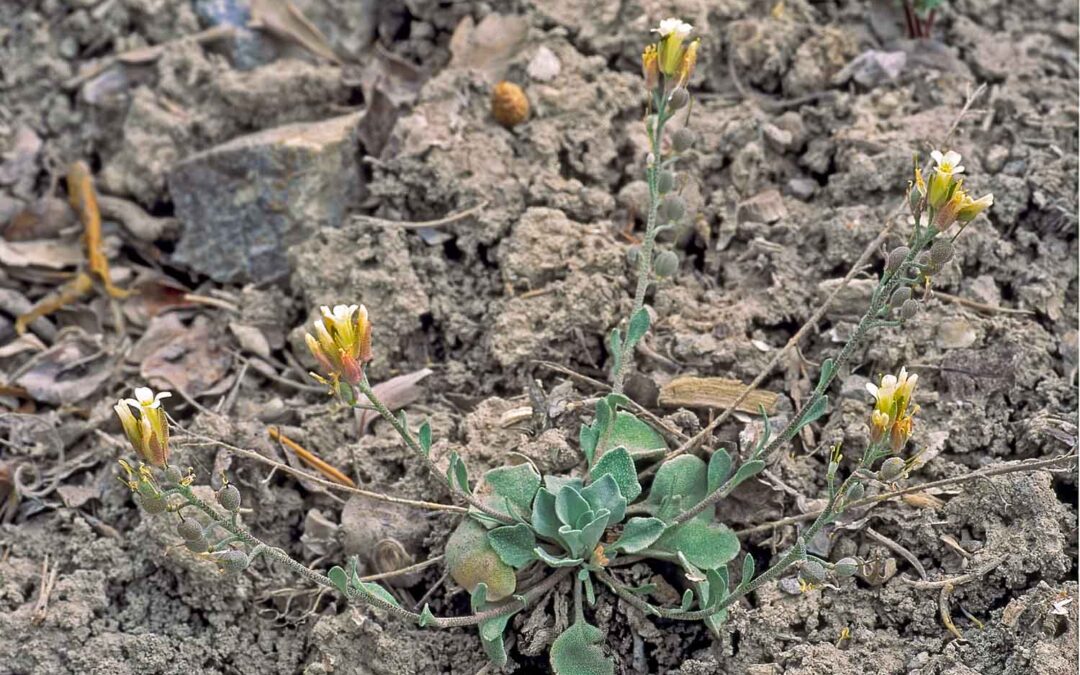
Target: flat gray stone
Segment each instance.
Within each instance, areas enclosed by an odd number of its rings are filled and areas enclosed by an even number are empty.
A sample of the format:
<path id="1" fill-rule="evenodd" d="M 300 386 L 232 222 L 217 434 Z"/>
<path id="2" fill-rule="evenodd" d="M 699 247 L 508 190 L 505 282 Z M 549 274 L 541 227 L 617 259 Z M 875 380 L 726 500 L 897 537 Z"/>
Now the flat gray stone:
<path id="1" fill-rule="evenodd" d="M 359 185 L 356 132 L 362 114 L 358 113 L 313 123 L 291 124 L 244 136 L 184 159 L 170 173 L 167 184 L 183 229 L 172 260 L 222 283 L 273 282 L 289 274 L 287 250 L 322 228 L 340 226 Z"/>

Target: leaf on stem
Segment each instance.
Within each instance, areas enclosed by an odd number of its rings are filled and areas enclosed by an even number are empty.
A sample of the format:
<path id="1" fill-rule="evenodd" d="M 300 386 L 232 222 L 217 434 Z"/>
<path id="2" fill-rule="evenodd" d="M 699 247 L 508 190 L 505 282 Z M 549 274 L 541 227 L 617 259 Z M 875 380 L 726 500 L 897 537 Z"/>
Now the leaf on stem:
<path id="1" fill-rule="evenodd" d="M 722 448 L 713 453 L 709 460 L 707 476 L 707 492 L 711 493 L 723 485 L 730 475 L 732 467 L 732 460 L 730 455 L 726 449 Z"/>
<path id="2" fill-rule="evenodd" d="M 663 521 L 657 518 L 645 517 L 636 517 L 629 520 L 623 530 L 622 534 L 612 547 L 629 554 L 636 553 L 652 545 L 663 533 L 667 526 Z"/>
<path id="3" fill-rule="evenodd" d="M 522 522 L 516 525 L 497 527 L 488 533 L 489 543 L 503 562 L 518 570 L 537 558 L 534 550 L 536 546 L 536 539 L 531 528 Z"/>
<path id="4" fill-rule="evenodd" d="M 528 514 L 541 483 L 541 477 L 530 463 L 526 462 L 517 465 L 492 469 L 484 473 L 484 482 L 496 496 L 502 499 L 514 510 L 520 514 Z"/>
<path id="5" fill-rule="evenodd" d="M 418 438 L 419 444 L 425 455 L 429 457 L 432 443 L 432 434 L 429 422 L 425 420 L 420 427 L 418 433 Z"/>
<path id="6" fill-rule="evenodd" d="M 556 675 L 614 675 L 614 665 L 605 655 L 600 645 L 604 637 L 603 631 L 581 620 L 574 623 L 556 638 L 550 649 L 550 664 Z"/>
<path id="7" fill-rule="evenodd" d="M 632 503 L 642 492 L 634 462 L 628 450 L 620 446 L 609 451 L 600 458 L 590 472 L 591 478 L 596 481 L 609 474 L 618 486 L 621 495 L 626 499 L 627 503 Z"/>

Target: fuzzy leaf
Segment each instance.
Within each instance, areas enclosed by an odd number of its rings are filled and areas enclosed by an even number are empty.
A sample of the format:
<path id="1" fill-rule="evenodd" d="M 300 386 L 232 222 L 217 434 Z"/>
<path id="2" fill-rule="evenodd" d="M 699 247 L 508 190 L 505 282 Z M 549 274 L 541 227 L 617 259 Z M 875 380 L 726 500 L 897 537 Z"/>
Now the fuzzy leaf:
<path id="1" fill-rule="evenodd" d="M 707 468 L 705 462 L 693 455 L 681 455 L 662 464 L 655 475 L 646 503 L 656 517 L 668 522 L 677 516 L 679 512 L 694 505 L 705 496 L 707 485 Z M 702 515 L 711 520 L 710 509 L 706 509 Z"/>
<path id="2" fill-rule="evenodd" d="M 552 475 L 546 475 L 544 478 L 544 487 L 552 494 L 556 496 L 563 486 L 569 485 L 580 491 L 584 484 L 581 478 Z"/>
<path id="3" fill-rule="evenodd" d="M 826 358 L 821 365 L 821 371 L 817 387 L 821 386 L 830 379 L 835 371 L 835 366 L 832 358 Z"/>
<path id="4" fill-rule="evenodd" d="M 486 584 L 485 596 L 493 602 L 504 599 L 513 593 L 516 587 L 516 580 L 514 569 L 505 563 L 491 546 L 488 529 L 471 517 L 462 520 L 447 541 L 445 548 L 445 561 L 447 569 L 454 581 L 471 593 L 481 584 Z"/>
<path id="5" fill-rule="evenodd" d="M 426 627 L 434 623 L 435 617 L 431 611 L 427 603 L 425 603 L 418 622 L 419 626 L 422 628 Z"/>
<path id="6" fill-rule="evenodd" d="M 523 567 L 536 558 L 533 550 L 536 546 L 536 540 L 532 530 L 528 525 L 522 523 L 517 525 L 497 527 L 488 533 L 489 543 L 504 563 L 518 569 Z"/>
<path id="7" fill-rule="evenodd" d="M 364 582 L 354 578 L 354 582 L 359 591 L 366 596 L 376 598 L 397 607 L 401 607 L 399 603 L 385 588 L 374 582 Z"/>
<path id="8" fill-rule="evenodd" d="M 418 433 L 418 438 L 420 446 L 426 456 L 430 455 L 430 453 L 432 442 L 432 434 L 430 424 L 425 420 L 420 427 Z"/>
<path id="9" fill-rule="evenodd" d="M 680 605 L 680 609 L 683 613 L 689 611 L 693 603 L 694 597 L 694 591 L 690 589 L 686 589 L 682 597 Z"/>
<path id="10" fill-rule="evenodd" d="M 752 581 L 755 570 L 755 561 L 753 557 L 750 553 L 747 553 L 744 558 L 742 566 L 742 575 L 740 579 L 740 586 L 748 584 Z"/>
<path id="11" fill-rule="evenodd" d="M 740 465 L 731 482 L 731 489 L 752 477 L 764 469 L 766 463 L 761 460 L 750 460 Z"/>
<path id="12" fill-rule="evenodd" d="M 614 665 L 612 661 L 605 657 L 601 646 L 604 636 L 601 630 L 581 620 L 573 624 L 556 638 L 550 649 L 550 664 L 555 675 L 614 675 Z"/>
<path id="13" fill-rule="evenodd" d="M 590 505 L 580 493 L 578 488 L 566 484 L 556 493 L 555 508 L 556 514 L 561 522 L 566 525 L 573 526 L 584 513 L 590 510 Z"/>
<path id="14" fill-rule="evenodd" d="M 451 452 L 447 473 L 447 477 L 451 484 L 460 490 L 471 495 L 471 487 L 469 483 L 468 472 L 467 468 L 464 462 L 456 452 Z"/>
<path id="15" fill-rule="evenodd" d="M 583 557 L 587 557 L 595 548 L 599 543 L 607 527 L 610 517 L 610 513 L 605 509 L 601 509 L 596 515 L 595 519 L 581 529 L 581 542 L 582 550 L 580 554 Z"/>
<path id="16" fill-rule="evenodd" d="M 620 408 L 626 408 L 630 407 L 631 403 L 629 398 L 622 394 L 615 393 L 613 392 L 606 395 L 604 398 L 614 410 L 618 410 Z"/>
<path id="17" fill-rule="evenodd" d="M 620 494 L 624 497 L 627 503 L 632 503 L 642 492 L 633 459 L 625 447 L 617 447 L 604 454 L 596 463 L 590 471 L 590 475 L 593 481 L 599 481 L 604 475 L 610 475 L 618 486 Z"/>
<path id="18" fill-rule="evenodd" d="M 568 525 L 563 525 L 559 530 L 559 539 L 572 557 L 579 558 L 583 558 L 585 551 L 585 544 L 582 529 L 574 529 Z"/>
<path id="19" fill-rule="evenodd" d="M 500 467 L 487 471 L 484 475 L 484 481 L 498 497 L 504 498 L 519 514 L 527 514 L 530 510 L 541 481 L 540 476 L 529 462 L 512 466 Z"/>
<path id="20" fill-rule="evenodd" d="M 646 517 L 634 517 L 627 522 L 620 537 L 613 546 L 614 549 L 630 554 L 636 553 L 652 545 L 663 533 L 667 525 L 661 519 Z"/>
<path id="21" fill-rule="evenodd" d="M 595 512 L 605 508 L 610 514 L 609 524 L 615 524 L 622 521 L 628 501 L 620 491 L 620 487 L 614 476 L 610 474 L 605 474 L 582 490 L 581 494 Z"/>
<path id="22" fill-rule="evenodd" d="M 727 480 L 731 473 L 732 465 L 732 460 L 729 453 L 722 448 L 713 453 L 708 464 L 707 493 L 711 493 L 722 485 Z"/>
<path id="23" fill-rule="evenodd" d="M 583 567 L 578 573 L 578 578 L 583 584 L 585 592 L 586 600 L 590 606 L 595 606 L 595 591 L 589 570 Z"/>
<path id="24" fill-rule="evenodd" d="M 635 345 L 642 339 L 649 329 L 650 323 L 649 312 L 644 308 L 640 308 L 633 316 L 628 327 L 627 340 L 630 345 Z"/>
<path id="25" fill-rule="evenodd" d="M 345 570 L 339 566 L 334 566 L 328 571 L 327 575 L 338 591 L 343 595 L 347 597 L 348 581 Z"/>
<path id="26" fill-rule="evenodd" d="M 708 523 L 695 518 L 667 532 L 651 547 L 672 553 L 682 553 L 688 562 L 695 566 L 706 570 L 715 569 L 731 561 L 739 553 L 739 542 L 737 536 L 725 525 Z"/>
<path id="27" fill-rule="evenodd" d="M 795 430 L 799 430 L 814 422 L 823 416 L 827 410 L 828 406 L 828 396 L 824 395 L 814 401 L 810 408 L 804 412 Z"/>
<path id="28" fill-rule="evenodd" d="M 478 624 L 478 630 L 484 650 L 492 662 L 499 666 L 505 665 L 507 660 L 504 641 L 504 632 L 509 621 L 516 612 L 512 612 L 507 614 L 483 621 Z M 487 587 L 485 583 L 478 583 L 471 595 L 471 606 L 473 613 L 478 613 L 486 609 L 488 604 L 486 599 Z"/>
<path id="29" fill-rule="evenodd" d="M 582 424 L 579 431 L 579 445 L 582 453 L 585 457 L 589 466 L 593 465 L 595 452 L 599 439 L 599 433 L 589 425 Z"/>
<path id="30" fill-rule="evenodd" d="M 535 547 L 534 552 L 539 559 L 549 566 L 557 568 L 562 567 L 570 567 L 578 565 L 583 562 L 583 558 L 559 558 L 548 553 L 541 547 Z"/>
<path id="31" fill-rule="evenodd" d="M 556 538 L 558 530 L 561 525 L 555 510 L 556 497 L 548 489 L 542 488 L 537 491 L 533 504 L 531 522 L 534 530 L 542 536 L 551 539 Z"/>
<path id="32" fill-rule="evenodd" d="M 622 343 L 621 334 L 618 328 L 614 328 L 609 335 L 609 344 L 612 360 L 612 372 L 618 372 L 620 368 L 622 356 Z"/>
<path id="33" fill-rule="evenodd" d="M 626 448 L 636 461 L 643 461 L 661 456 L 667 452 L 668 448 L 665 438 L 649 425 L 627 411 L 618 411 L 615 415 L 611 427 L 606 435 L 601 434 L 602 446 L 597 448 L 597 455 L 601 457 L 608 451 L 619 446 Z"/>

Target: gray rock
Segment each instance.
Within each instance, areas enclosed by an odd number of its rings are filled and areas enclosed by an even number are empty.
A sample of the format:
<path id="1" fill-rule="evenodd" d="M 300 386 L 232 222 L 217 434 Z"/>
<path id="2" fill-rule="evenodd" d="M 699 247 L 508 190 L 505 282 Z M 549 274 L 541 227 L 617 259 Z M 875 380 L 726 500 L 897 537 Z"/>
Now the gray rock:
<path id="1" fill-rule="evenodd" d="M 739 204 L 737 214 L 740 222 L 758 222 L 767 224 L 779 221 L 787 216 L 788 212 L 779 191 L 775 189 L 768 189 Z"/>
<path id="2" fill-rule="evenodd" d="M 791 178 L 786 185 L 787 192 L 798 199 L 805 201 L 811 198 L 817 191 L 819 186 L 815 180 L 808 178 Z"/>
<path id="3" fill-rule="evenodd" d="M 173 260 L 223 283 L 274 281 L 289 274 L 286 251 L 323 227 L 339 227 L 360 180 L 356 159 L 356 129 L 362 114 L 353 114 L 319 122 L 288 125 L 241 137 L 190 157 L 178 164 L 169 175 L 168 186 L 183 230 Z"/>

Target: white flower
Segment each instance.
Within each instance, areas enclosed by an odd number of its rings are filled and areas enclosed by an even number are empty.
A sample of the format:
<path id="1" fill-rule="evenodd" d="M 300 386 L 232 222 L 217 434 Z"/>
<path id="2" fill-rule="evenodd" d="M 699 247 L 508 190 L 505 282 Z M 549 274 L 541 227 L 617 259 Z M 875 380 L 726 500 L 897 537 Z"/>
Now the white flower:
<path id="1" fill-rule="evenodd" d="M 143 408 L 156 409 L 161 406 L 161 399 L 171 397 L 171 392 L 165 391 L 155 395 L 151 389 L 147 387 L 139 387 L 135 389 L 135 399 L 125 399 L 123 403 L 136 408 Z"/>
<path id="2" fill-rule="evenodd" d="M 960 174 L 964 172 L 964 167 L 960 165 L 961 155 L 954 151 L 949 151 L 944 154 L 937 150 L 931 151 L 931 157 L 934 161 L 936 171 L 943 174 L 952 175 Z"/>
<path id="3" fill-rule="evenodd" d="M 693 30 L 693 26 L 674 17 L 670 18 L 664 19 L 660 22 L 659 28 L 652 30 L 659 34 L 661 38 L 665 38 L 672 34 L 679 41 L 684 40 Z"/>

